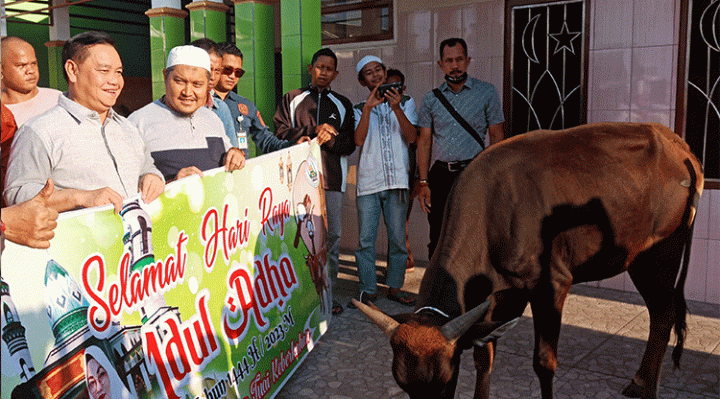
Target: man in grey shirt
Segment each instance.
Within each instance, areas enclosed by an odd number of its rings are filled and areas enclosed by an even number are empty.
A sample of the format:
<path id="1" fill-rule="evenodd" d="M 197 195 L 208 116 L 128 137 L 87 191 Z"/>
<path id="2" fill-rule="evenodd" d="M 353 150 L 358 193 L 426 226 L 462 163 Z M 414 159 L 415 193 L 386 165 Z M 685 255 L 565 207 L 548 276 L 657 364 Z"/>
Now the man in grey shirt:
<path id="1" fill-rule="evenodd" d="M 69 86 L 68 92 L 60 96 L 57 106 L 23 125 L 16 133 L 8 164 L 7 185 L 3 194 L 9 205 L 32 199 L 45 185 L 48 178 L 54 179 L 56 189 L 48 199 L 48 206 L 59 212 L 78 208 L 112 204 L 119 213 L 123 199 L 139 192 L 146 203 L 154 201 L 164 190 L 164 180 L 161 173 L 155 167 L 138 131 L 124 118 L 111 110 L 123 87 L 122 62 L 115 48 L 113 39 L 101 32 L 85 32 L 75 36 L 65 43 L 62 53 L 65 77 Z"/>
<path id="2" fill-rule="evenodd" d="M 428 215 L 430 230 L 429 256 L 432 258 L 442 227 L 442 219 L 447 198 L 455 180 L 470 161 L 482 151 L 483 147 L 450 113 L 432 91 L 425 95 L 419 113 L 420 132 L 417 142 L 417 155 L 420 190 L 418 198 L 423 209 Z M 483 140 L 487 131 L 490 137 L 490 143 L 494 144 L 504 139 L 503 126 L 504 118 L 498 94 L 493 85 L 468 76 L 467 71 L 471 58 L 467 55 L 467 44 L 462 38 L 450 38 L 442 41 L 440 45 L 440 58 L 438 64 L 445 74 L 445 82 L 439 86 L 438 90 Z M 438 152 L 434 157 L 436 161 L 430 169 L 431 147 L 437 148 Z"/>

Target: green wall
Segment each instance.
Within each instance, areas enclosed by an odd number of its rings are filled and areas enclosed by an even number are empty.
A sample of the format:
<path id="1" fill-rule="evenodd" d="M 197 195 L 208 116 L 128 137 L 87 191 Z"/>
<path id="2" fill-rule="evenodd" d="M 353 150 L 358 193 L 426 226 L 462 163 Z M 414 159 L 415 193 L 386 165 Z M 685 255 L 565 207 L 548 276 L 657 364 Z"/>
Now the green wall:
<path id="1" fill-rule="evenodd" d="M 47 47 L 43 44 L 49 40 L 49 27 L 46 25 L 26 23 L 22 23 L 7 21 L 7 32 L 8 36 L 17 36 L 29 42 L 34 47 L 38 61 L 40 73 L 40 77 L 38 85 L 42 87 L 49 87 L 48 70 L 48 54 Z"/>

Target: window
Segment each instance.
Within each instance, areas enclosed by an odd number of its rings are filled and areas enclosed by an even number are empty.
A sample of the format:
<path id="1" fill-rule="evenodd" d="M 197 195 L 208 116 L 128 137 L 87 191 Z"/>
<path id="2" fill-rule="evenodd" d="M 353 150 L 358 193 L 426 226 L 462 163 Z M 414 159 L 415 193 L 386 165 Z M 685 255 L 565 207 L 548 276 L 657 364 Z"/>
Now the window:
<path id="1" fill-rule="evenodd" d="M 29 1 L 19 0 L 14 1 L 5 1 L 5 14 L 8 21 L 26 23 L 33 23 L 45 25 L 51 24 L 49 8 L 50 6 L 48 0 L 33 0 Z"/>
<path id="2" fill-rule="evenodd" d="M 682 4 L 681 31 L 678 85 L 677 95 L 676 132 L 682 135 L 704 167 L 706 188 L 720 189 L 720 89 L 720 39 L 717 22 L 720 2 L 709 0 L 684 0 Z"/>
<path id="3" fill-rule="evenodd" d="M 323 45 L 389 40 L 394 38 L 393 0 L 322 0 L 322 15 L 321 19 L 322 41 Z"/>
<path id="4" fill-rule="evenodd" d="M 511 0 L 506 2 L 506 40 L 510 47 L 505 56 L 505 65 L 512 65 L 505 72 L 505 111 L 511 136 L 538 129 L 563 129 L 586 123 L 587 56 L 588 36 L 586 31 L 587 23 L 587 8 L 584 0 L 562 0 L 558 1 L 532 0 Z"/>

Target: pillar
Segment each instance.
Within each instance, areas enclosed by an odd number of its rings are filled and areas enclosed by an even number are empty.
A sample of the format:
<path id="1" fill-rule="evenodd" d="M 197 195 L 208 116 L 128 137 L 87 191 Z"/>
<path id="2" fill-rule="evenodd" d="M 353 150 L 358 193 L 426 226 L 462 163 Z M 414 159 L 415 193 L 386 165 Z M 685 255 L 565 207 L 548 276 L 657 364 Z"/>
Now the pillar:
<path id="1" fill-rule="evenodd" d="M 164 81 L 162 72 L 164 68 L 169 51 L 174 47 L 185 44 L 185 19 L 188 14 L 187 12 L 179 9 L 179 0 L 176 8 L 165 6 L 150 9 L 144 13 L 150 18 L 151 71 L 152 85 L 152 94 L 154 99 L 161 97 L 165 91 Z M 157 5 L 153 0 L 153 6 Z"/>
<path id="2" fill-rule="evenodd" d="M 44 44 L 48 50 L 48 86 L 62 91 L 67 91 L 68 85 L 63 73 L 64 67 L 62 60 L 62 51 L 65 41 L 70 40 L 69 7 L 60 7 L 53 10 L 53 24 L 49 26 L 49 41 Z M 64 0 L 52 0 L 51 5 L 56 6 L 64 5 Z"/>
<path id="3" fill-rule="evenodd" d="M 247 73 L 239 80 L 237 88 L 238 93 L 254 102 L 261 114 L 263 120 L 273 131 L 272 120 L 275 111 L 274 36 L 274 8 L 272 3 L 268 1 L 233 0 L 235 9 L 235 26 L 236 44 L 243 54 L 243 68 Z M 257 155 L 254 143 L 250 140 L 250 157 Z"/>
<path id="4" fill-rule="evenodd" d="M 306 67 L 311 63 L 312 55 L 321 48 L 321 2 L 316 0 L 281 0 L 281 7 L 282 66 L 283 82 L 283 92 L 306 86 L 310 83 L 310 78 Z"/>
<path id="5" fill-rule="evenodd" d="M 190 17 L 190 33 L 191 41 L 203 38 L 207 38 L 219 43 L 227 41 L 226 22 L 226 13 L 229 7 L 219 1 L 196 0 L 186 6 L 189 11 Z"/>
<path id="6" fill-rule="evenodd" d="M 64 77 L 63 70 L 64 72 L 64 66 L 62 62 L 62 51 L 65 41 L 63 40 L 52 40 L 45 43 L 45 45 L 48 49 L 48 73 L 49 87 L 59 90 L 64 92 L 68 90 L 68 84 Z"/>

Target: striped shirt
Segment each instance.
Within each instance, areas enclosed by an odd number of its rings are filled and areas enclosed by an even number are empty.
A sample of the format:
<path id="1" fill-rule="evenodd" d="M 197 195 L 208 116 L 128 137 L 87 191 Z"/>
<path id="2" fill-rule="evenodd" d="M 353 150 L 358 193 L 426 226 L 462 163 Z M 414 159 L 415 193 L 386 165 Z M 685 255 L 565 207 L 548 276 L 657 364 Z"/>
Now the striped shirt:
<path id="1" fill-rule="evenodd" d="M 418 125 L 425 128 L 433 128 L 433 150 L 437 150 L 437 154 L 433 154 L 435 159 L 447 162 L 460 161 L 474 158 L 482 149 L 479 144 L 455 119 L 431 91 L 424 96 L 420 109 Z M 454 93 L 446 82 L 440 85 L 439 89 L 457 111 L 476 131 L 484 140 L 486 131 L 489 126 L 503 122 L 504 118 L 501 103 L 494 85 L 469 77 L 458 93 Z"/>

